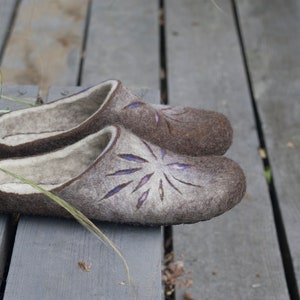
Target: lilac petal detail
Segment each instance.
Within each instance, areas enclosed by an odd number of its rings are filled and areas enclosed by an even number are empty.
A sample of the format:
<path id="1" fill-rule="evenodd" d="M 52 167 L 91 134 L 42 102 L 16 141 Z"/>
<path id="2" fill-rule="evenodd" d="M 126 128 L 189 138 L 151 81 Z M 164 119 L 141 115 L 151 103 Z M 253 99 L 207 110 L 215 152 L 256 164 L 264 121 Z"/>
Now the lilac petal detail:
<path id="1" fill-rule="evenodd" d="M 196 187 L 201 188 L 203 187 L 199 185 L 198 185 L 188 182 L 184 181 L 179 179 L 174 176 L 172 176 L 175 180 L 183 184 Z"/>
<path id="2" fill-rule="evenodd" d="M 166 154 L 166 150 L 164 149 L 159 150 L 161 151 L 161 156 L 163 160 Z"/>
<path id="3" fill-rule="evenodd" d="M 159 190 L 158 188 L 159 192 L 159 193 L 161 201 L 165 200 L 164 199 L 164 192 L 162 179 L 160 179 L 159 186 Z"/>
<path id="4" fill-rule="evenodd" d="M 172 183 L 165 173 L 164 172 L 164 176 L 169 185 L 175 190 L 179 193 L 182 194 L 180 190 Z"/>
<path id="5" fill-rule="evenodd" d="M 124 107 L 124 109 L 130 108 L 128 109 L 136 108 L 140 106 L 145 105 L 145 103 L 141 102 L 134 102 Z"/>
<path id="6" fill-rule="evenodd" d="M 132 193 L 136 191 L 148 182 L 154 173 L 150 173 L 150 174 L 145 175 L 140 181 L 137 186 L 136 186 L 132 192 Z"/>
<path id="7" fill-rule="evenodd" d="M 124 175 L 125 175 L 134 173 L 142 169 L 143 168 L 133 168 L 131 169 L 127 169 L 119 170 L 113 173 L 105 175 L 108 176 Z"/>
<path id="8" fill-rule="evenodd" d="M 124 183 L 117 186 L 111 190 L 103 197 L 100 199 L 102 200 L 106 199 L 114 195 L 120 191 L 124 188 L 131 183 L 133 182 L 131 181 Z"/>
<path id="9" fill-rule="evenodd" d="M 131 154 L 119 154 L 118 156 L 123 159 L 130 161 L 141 163 L 145 163 L 148 162 L 147 160 L 135 155 Z"/>
<path id="10" fill-rule="evenodd" d="M 167 165 L 169 167 L 177 170 L 181 170 L 190 168 L 191 166 L 187 164 L 179 163 L 171 163 Z"/>
<path id="11" fill-rule="evenodd" d="M 159 115 L 156 111 L 155 114 L 155 120 L 157 125 L 160 119 Z"/>
<path id="12" fill-rule="evenodd" d="M 144 192 L 138 200 L 136 207 L 138 209 L 142 206 L 145 201 L 147 200 L 150 189 L 148 189 L 148 190 Z"/>

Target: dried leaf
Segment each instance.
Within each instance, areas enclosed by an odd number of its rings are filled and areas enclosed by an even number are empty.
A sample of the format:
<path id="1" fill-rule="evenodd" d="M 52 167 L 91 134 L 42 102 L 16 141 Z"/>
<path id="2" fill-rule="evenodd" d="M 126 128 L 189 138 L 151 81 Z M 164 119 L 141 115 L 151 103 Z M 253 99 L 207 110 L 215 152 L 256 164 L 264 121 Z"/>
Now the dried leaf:
<path id="1" fill-rule="evenodd" d="M 262 159 L 268 158 L 267 157 L 265 149 L 261 148 L 260 147 L 258 151 L 260 156 Z"/>
<path id="2" fill-rule="evenodd" d="M 291 148 L 295 148 L 295 146 L 293 142 L 288 142 L 287 145 L 287 147 Z"/>
<path id="3" fill-rule="evenodd" d="M 84 261 L 79 261 L 78 264 L 79 268 L 84 271 L 87 272 L 89 272 L 91 269 L 91 265 L 86 264 Z"/>
<path id="4" fill-rule="evenodd" d="M 194 300 L 194 299 L 186 290 L 184 294 L 184 299 L 187 300 Z"/>

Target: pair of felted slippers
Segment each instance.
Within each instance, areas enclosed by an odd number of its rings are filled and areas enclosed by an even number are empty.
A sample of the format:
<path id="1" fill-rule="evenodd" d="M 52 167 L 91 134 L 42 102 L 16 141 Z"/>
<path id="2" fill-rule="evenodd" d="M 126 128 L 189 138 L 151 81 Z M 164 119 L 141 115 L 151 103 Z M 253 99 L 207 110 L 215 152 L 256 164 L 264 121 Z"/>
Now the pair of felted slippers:
<path id="1" fill-rule="evenodd" d="M 232 128 L 226 117 L 219 113 L 196 109 L 147 104 L 127 89 L 118 80 L 109 80 L 68 97 L 40 106 L 12 112 L 0 117 L 0 167 L 31 180 L 70 203 L 88 217 L 97 220 L 146 225 L 165 225 L 196 222 L 210 219 L 227 211 L 241 200 L 245 192 L 245 177 L 240 167 L 234 161 L 222 156 L 232 143 Z M 67 216 L 66 212 L 47 197 L 33 188 L 0 171 L 0 210 L 4 212 L 18 212 L 26 214 L 61 216 Z"/>

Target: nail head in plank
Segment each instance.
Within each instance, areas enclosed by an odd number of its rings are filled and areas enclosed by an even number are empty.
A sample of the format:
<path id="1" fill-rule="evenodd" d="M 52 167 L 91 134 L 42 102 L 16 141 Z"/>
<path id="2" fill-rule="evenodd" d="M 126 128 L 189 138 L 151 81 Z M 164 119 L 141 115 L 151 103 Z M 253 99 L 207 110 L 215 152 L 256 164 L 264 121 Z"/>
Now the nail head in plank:
<path id="1" fill-rule="evenodd" d="M 22 109 L 36 104 L 38 89 L 36 86 L 26 85 L 28 86 L 12 85 L 3 85 L 1 90 L 0 99 L 0 111 L 10 111 Z M 29 104 L 25 104 L 21 102 L 23 101 Z M 32 96 L 34 93 L 34 97 Z"/>
<path id="2" fill-rule="evenodd" d="M 192 225 L 177 226 L 173 228 L 175 259 L 184 261 L 186 271 L 192 270 L 190 277 L 193 281 L 193 287 L 187 290 L 192 296 L 213 299 L 288 299 L 288 294 L 275 229 L 271 206 L 260 157 L 257 152 L 258 143 L 248 90 L 231 8 L 230 1 L 223 1 L 221 6 L 222 12 L 209 1 L 187 1 L 174 0 L 166 3 L 168 67 L 169 104 L 184 105 L 205 108 L 223 112 L 229 117 L 234 128 L 234 142 L 227 155 L 240 163 L 246 174 L 248 185 L 247 195 L 241 203 L 229 212 L 210 221 Z M 184 286 L 176 291 L 176 299 L 181 299 L 185 290 Z"/>

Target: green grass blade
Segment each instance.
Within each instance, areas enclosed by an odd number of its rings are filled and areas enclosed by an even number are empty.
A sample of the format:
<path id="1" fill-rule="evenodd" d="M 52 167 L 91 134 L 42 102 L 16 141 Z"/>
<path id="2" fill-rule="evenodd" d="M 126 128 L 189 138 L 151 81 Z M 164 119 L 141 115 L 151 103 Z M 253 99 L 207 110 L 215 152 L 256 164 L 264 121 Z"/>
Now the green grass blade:
<path id="1" fill-rule="evenodd" d="M 37 105 L 35 104 L 34 104 L 30 102 L 23 100 L 12 97 L 7 96 L 3 95 L 3 76 L 1 68 L 0 69 L 0 98 L 10 101 L 26 105 L 32 107 Z"/>
<path id="2" fill-rule="evenodd" d="M 0 96 L 0 98 L 10 101 L 17 103 L 26 105 L 32 107 L 37 106 L 35 105 L 37 104 L 33 103 L 23 100 L 12 97 L 6 96 L 1 93 Z M 2 90 L 1 91 L 2 93 Z"/>
<path id="3" fill-rule="evenodd" d="M 125 259 L 120 251 L 108 237 L 82 213 L 67 202 L 49 191 L 46 190 L 32 181 L 8 170 L 0 168 L 0 170 L 6 174 L 15 178 L 29 185 L 37 190 L 54 201 L 62 207 L 67 211 L 83 226 L 97 237 L 101 241 L 112 248 L 114 252 L 118 255 L 122 262 L 126 271 L 129 287 L 131 286 L 131 278 L 128 265 Z"/>
<path id="4" fill-rule="evenodd" d="M 1 114 L 5 114 L 11 111 L 7 109 L 5 110 L 0 110 L 0 116 Z"/>
<path id="5" fill-rule="evenodd" d="M 266 167 L 264 173 L 267 183 L 270 184 L 272 179 L 272 172 L 270 167 L 268 167 L 270 166 Z"/>

